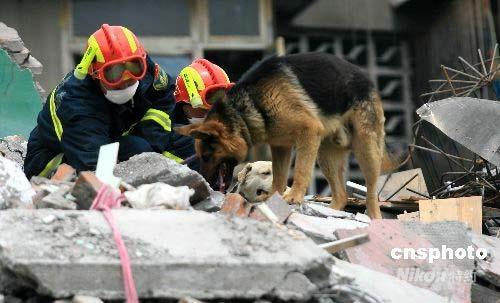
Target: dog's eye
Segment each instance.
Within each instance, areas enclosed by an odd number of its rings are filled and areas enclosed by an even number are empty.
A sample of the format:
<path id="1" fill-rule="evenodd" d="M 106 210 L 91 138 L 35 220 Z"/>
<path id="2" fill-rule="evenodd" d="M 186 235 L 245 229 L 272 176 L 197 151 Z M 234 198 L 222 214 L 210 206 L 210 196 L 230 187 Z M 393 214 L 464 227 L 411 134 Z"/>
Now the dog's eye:
<path id="1" fill-rule="evenodd" d="M 266 171 L 262 173 L 264 174 L 262 175 L 271 175 L 271 171 Z"/>
<path id="2" fill-rule="evenodd" d="M 262 189 L 258 189 L 256 192 L 257 195 L 259 196 L 266 193 L 268 192 Z"/>

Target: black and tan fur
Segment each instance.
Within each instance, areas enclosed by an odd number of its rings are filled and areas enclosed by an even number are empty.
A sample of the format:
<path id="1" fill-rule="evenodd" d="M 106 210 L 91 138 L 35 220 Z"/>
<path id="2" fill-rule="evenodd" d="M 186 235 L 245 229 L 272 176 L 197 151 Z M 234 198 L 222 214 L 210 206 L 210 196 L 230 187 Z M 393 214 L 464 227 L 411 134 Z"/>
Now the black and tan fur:
<path id="1" fill-rule="evenodd" d="M 335 202 L 330 205 L 336 209 L 343 209 L 347 202 L 344 179 L 344 165 L 349 152 L 353 152 L 366 179 L 368 215 L 373 218 L 381 218 L 381 213 L 377 203 L 376 182 L 383 165 L 393 165 L 385 152 L 384 135 L 384 114 L 380 98 L 372 83 L 359 68 L 335 56 L 322 53 L 309 53 L 278 57 L 271 57 L 258 63 L 247 72 L 228 93 L 221 91 L 214 96 L 217 100 L 203 123 L 177 128 L 179 133 L 196 137 L 196 150 L 201 159 L 201 173 L 207 177 L 213 176 L 224 161 L 244 161 L 251 146 L 263 143 L 269 144 L 272 152 L 273 190 L 283 193 L 286 187 L 292 149 L 296 149 L 295 172 L 291 190 L 283 197 L 290 203 L 301 203 L 310 181 L 316 159 L 331 187 Z"/>

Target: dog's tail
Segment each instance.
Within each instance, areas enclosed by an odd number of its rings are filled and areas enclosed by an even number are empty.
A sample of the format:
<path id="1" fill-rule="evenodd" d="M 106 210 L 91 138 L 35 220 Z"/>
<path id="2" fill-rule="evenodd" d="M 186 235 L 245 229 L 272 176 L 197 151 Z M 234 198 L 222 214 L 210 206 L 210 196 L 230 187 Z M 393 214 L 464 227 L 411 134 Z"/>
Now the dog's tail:
<path id="1" fill-rule="evenodd" d="M 396 146 L 396 147 L 385 144 L 384 148 L 382 161 L 381 168 L 382 173 L 387 173 L 395 170 L 401 167 L 407 163 L 410 159 L 411 155 L 408 149 L 401 146 Z"/>

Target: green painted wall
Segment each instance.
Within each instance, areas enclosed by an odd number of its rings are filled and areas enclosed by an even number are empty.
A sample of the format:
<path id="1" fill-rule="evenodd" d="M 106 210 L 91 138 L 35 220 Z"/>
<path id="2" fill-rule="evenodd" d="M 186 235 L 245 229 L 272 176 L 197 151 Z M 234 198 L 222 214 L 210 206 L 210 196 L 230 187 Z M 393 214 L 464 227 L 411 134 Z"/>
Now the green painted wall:
<path id="1" fill-rule="evenodd" d="M 20 69 L 18 65 L 12 61 L 8 54 L 4 50 L 0 49 L 0 138 L 10 135 L 21 135 L 27 139 L 30 132 L 36 124 L 37 115 L 42 106 L 40 97 L 35 87 L 31 71 L 27 69 Z"/>

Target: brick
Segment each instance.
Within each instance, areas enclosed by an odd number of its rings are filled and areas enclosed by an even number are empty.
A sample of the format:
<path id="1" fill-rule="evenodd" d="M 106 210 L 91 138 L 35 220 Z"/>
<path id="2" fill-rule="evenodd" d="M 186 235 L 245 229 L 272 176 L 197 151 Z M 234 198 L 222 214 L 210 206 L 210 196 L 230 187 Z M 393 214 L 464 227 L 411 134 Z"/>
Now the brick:
<path id="1" fill-rule="evenodd" d="M 88 172 L 82 172 L 76 181 L 71 193 L 76 199 L 78 209 L 88 210 L 91 206 L 94 199 L 102 185 L 102 182 L 96 177 L 94 173 L 86 171 Z"/>
<path id="2" fill-rule="evenodd" d="M 58 168 L 56 172 L 52 177 L 51 180 L 60 181 L 71 181 L 76 175 L 76 171 L 74 168 L 67 164 L 63 163 Z"/>
<path id="3" fill-rule="evenodd" d="M 247 217 L 250 213 L 252 206 L 239 194 L 231 193 L 226 195 L 224 202 L 221 209 L 221 212 L 235 216 L 240 217 Z"/>

